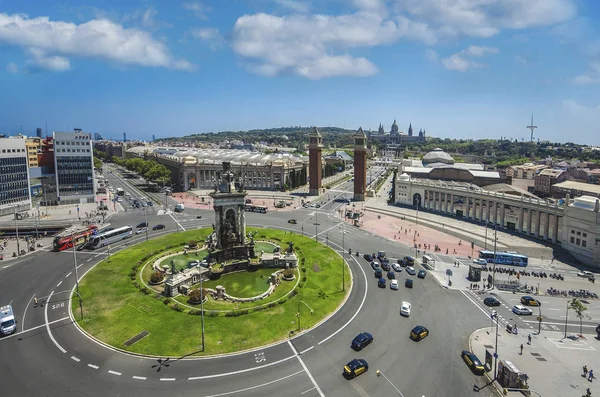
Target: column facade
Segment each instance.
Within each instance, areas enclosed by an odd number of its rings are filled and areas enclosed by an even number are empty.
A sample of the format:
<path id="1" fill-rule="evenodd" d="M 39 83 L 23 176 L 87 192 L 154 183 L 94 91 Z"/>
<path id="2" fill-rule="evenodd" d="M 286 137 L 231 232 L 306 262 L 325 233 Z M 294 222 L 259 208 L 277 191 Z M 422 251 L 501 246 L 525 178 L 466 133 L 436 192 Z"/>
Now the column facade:
<path id="1" fill-rule="evenodd" d="M 548 240 L 549 234 L 550 215 L 547 211 L 545 214 L 544 221 L 544 240 Z"/>
<path id="2" fill-rule="evenodd" d="M 518 229 L 519 233 L 523 233 L 524 209 L 521 205 L 519 212 L 519 218 Z"/>
<path id="3" fill-rule="evenodd" d="M 538 210 L 536 210 L 536 222 L 535 235 L 536 237 L 540 237 L 540 229 L 541 213 L 538 208 Z"/>

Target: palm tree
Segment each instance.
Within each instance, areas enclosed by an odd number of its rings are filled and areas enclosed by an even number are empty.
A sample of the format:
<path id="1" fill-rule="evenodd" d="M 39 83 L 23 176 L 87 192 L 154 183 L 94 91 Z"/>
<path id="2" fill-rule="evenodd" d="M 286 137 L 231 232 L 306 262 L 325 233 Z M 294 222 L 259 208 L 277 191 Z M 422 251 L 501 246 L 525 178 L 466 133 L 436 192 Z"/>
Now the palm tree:
<path id="1" fill-rule="evenodd" d="M 579 337 L 583 335 L 582 330 L 582 321 L 584 316 L 583 314 L 587 309 L 587 307 L 579 300 L 575 298 L 570 302 L 570 304 L 569 308 L 575 311 L 577 316 L 580 320 L 580 333 Z"/>

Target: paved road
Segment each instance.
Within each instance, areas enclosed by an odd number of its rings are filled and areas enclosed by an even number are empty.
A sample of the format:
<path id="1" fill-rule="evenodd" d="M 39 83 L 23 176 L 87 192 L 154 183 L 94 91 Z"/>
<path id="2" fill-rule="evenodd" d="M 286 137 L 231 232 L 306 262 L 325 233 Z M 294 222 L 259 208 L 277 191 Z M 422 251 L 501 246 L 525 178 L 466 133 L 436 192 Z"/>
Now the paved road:
<path id="1" fill-rule="evenodd" d="M 331 319 L 316 329 L 289 342 L 239 355 L 209 360 L 169 360 L 165 363 L 154 359 L 136 358 L 109 350 L 87 339 L 69 322 L 66 299 L 74 283 L 73 253 L 38 252 L 9 268 L 0 270 L 0 302 L 12 301 L 19 320 L 19 333 L 0 340 L 2 386 L 4 395 L 13 396 L 105 396 L 109 395 L 158 396 L 175 393 L 182 396 L 248 395 L 315 396 L 391 396 L 396 392 L 384 378 L 375 377 L 375 369 L 379 369 L 407 396 L 482 396 L 472 391 L 473 384 L 483 385 L 483 380 L 472 375 L 460 361 L 460 351 L 468 347 L 467 337 L 473 330 L 487 325 L 488 319 L 463 293 L 442 288 L 429 276 L 424 280 L 415 280 L 415 289 L 378 289 L 370 266 L 360 257 L 346 255 L 352 270 L 354 289 L 346 305 Z M 334 202 L 319 209 L 301 209 L 292 214 L 303 222 L 293 225 L 286 223 L 292 213 L 247 214 L 247 224 L 291 229 L 311 236 L 318 232 L 318 238 L 342 251 L 341 247 L 368 252 L 384 250 L 392 257 L 400 257 L 409 253 L 404 247 L 391 241 L 370 235 L 357 228 L 340 224 Z M 186 229 L 208 226 L 212 221 L 212 212 L 199 210 L 204 219 L 196 219 L 196 213 L 158 215 L 154 210 L 147 213 L 149 225 L 166 224 L 166 230 L 151 232 L 151 236 Z M 351 382 L 341 376 L 342 365 L 356 356 L 368 359 L 372 370 Z M 107 254 L 106 250 L 77 252 L 78 273 L 80 277 Z M 374 334 L 376 342 L 358 355 L 347 346 L 355 334 L 364 329 Z M 144 211 L 136 210 L 111 218 L 111 226 L 134 225 L 144 220 Z M 408 339 L 409 330 L 416 324 L 426 325 L 432 334 L 418 344 Z M 400 318 L 399 309 L 402 299 L 414 304 L 411 318 Z M 33 295 L 48 298 L 45 305 L 33 305 Z M 143 241 L 145 235 L 138 235 L 128 243 Z M 123 183 L 124 188 L 133 194 L 134 189 Z M 348 187 L 346 183 L 338 188 L 342 191 Z M 111 247 L 112 253 L 122 247 Z"/>

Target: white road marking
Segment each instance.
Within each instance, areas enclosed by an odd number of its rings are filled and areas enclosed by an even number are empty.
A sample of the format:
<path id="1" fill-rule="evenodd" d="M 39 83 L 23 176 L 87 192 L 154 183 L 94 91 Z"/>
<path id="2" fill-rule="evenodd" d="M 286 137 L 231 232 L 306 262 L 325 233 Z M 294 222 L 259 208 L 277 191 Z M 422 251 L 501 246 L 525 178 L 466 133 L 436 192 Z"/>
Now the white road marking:
<path id="1" fill-rule="evenodd" d="M 200 380 L 209 379 L 227 376 L 240 374 L 269 367 L 279 364 L 294 358 L 296 356 L 292 355 L 283 359 L 264 365 L 231 372 L 211 375 L 202 376 L 194 377 L 189 377 L 188 379 L 189 381 L 194 380 Z M 304 371 L 299 371 L 302 372 Z"/>
<path id="2" fill-rule="evenodd" d="M 88 262 L 92 261 L 94 258 L 90 258 L 86 261 Z"/>
<path id="3" fill-rule="evenodd" d="M 136 376 L 132 376 L 133 379 L 140 380 L 144 380 L 148 379 L 146 377 Z"/>
<path id="4" fill-rule="evenodd" d="M 160 378 L 160 381 L 174 381 L 177 379 L 175 378 Z"/>
<path id="5" fill-rule="evenodd" d="M 108 370 L 108 373 L 118 376 L 121 376 L 122 374 L 122 373 L 111 370 Z"/>
<path id="6" fill-rule="evenodd" d="M 186 231 L 186 229 L 180 224 L 178 220 L 174 218 L 172 214 L 169 214 L 169 215 L 177 224 L 183 231 Z"/>
<path id="7" fill-rule="evenodd" d="M 13 264 L 7 265 L 2 267 L 2 269 L 6 269 L 11 267 L 15 265 L 14 262 Z"/>
<path id="8" fill-rule="evenodd" d="M 45 325 L 49 336 L 52 341 L 55 345 L 62 353 L 66 353 L 66 351 L 55 339 L 51 331 L 48 320 L 48 304 L 46 304 L 44 313 L 45 317 Z M 54 291 L 53 291 L 49 294 L 48 298 L 48 302 L 50 301 Z"/>
<path id="9" fill-rule="evenodd" d="M 57 285 L 56 287 L 59 287 L 62 283 L 62 279 Z"/>
<path id="10" fill-rule="evenodd" d="M 298 353 L 302 355 L 303 354 L 313 349 L 315 347 L 313 346 L 312 346 Z"/>
<path id="11" fill-rule="evenodd" d="M 78 362 L 82 361 L 78 358 L 74 356 L 71 356 L 71 359 L 77 362 Z"/>
<path id="12" fill-rule="evenodd" d="M 301 395 L 305 395 L 304 394 L 313 390 L 315 390 L 314 386 L 313 388 L 307 390 L 303 392 L 301 392 Z"/>
<path id="13" fill-rule="evenodd" d="M 27 310 L 31 302 L 35 296 L 35 293 L 30 299 L 24 311 L 23 317 L 21 321 L 22 321 L 22 333 L 24 330 L 25 319 L 27 311 Z"/>
<path id="14" fill-rule="evenodd" d="M 324 397 L 325 397 L 324 393 L 323 393 L 318 385 L 310 372 L 292 343 L 288 339 L 288 343 L 294 354 L 298 360 L 311 381 L 319 394 L 319 396 Z"/>
<path id="15" fill-rule="evenodd" d="M 72 273 L 73 272 L 69 272 L 65 277 L 66 278 L 68 278 Z"/>
<path id="16" fill-rule="evenodd" d="M 88 364 L 87 366 L 94 369 L 99 369 L 99 367 L 95 365 L 91 364 Z"/>
<path id="17" fill-rule="evenodd" d="M 562 325 L 564 328 L 564 323 L 550 322 L 544 322 L 541 324 L 554 325 Z M 522 320 L 523 322 L 528 323 L 533 323 L 537 324 L 538 322 L 539 321 L 529 320 Z M 581 326 L 585 328 L 596 328 L 596 325 L 585 325 L 585 324 Z M 580 324 L 576 323 L 569 323 L 568 325 L 575 327 L 580 327 Z"/>
<path id="18" fill-rule="evenodd" d="M 301 370 L 286 376 L 269 382 L 254 386 L 243 389 L 228 392 L 206 396 L 207 397 L 218 397 L 228 395 L 245 392 L 251 390 L 270 385 L 284 380 L 301 373 L 305 371 Z"/>

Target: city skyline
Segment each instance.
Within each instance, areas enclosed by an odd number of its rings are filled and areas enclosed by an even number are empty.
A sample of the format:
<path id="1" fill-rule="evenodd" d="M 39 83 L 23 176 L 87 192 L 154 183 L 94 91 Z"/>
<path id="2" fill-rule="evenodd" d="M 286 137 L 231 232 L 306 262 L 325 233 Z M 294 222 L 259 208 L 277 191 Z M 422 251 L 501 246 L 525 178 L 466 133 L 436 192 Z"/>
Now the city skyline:
<path id="1" fill-rule="evenodd" d="M 33 134 L 48 123 L 48 132 L 79 129 L 119 140 L 125 130 L 129 139 L 146 140 L 197 133 L 314 125 L 377 131 L 380 122 L 388 132 L 395 118 L 405 134 L 411 122 L 414 130 L 426 129 L 430 137 L 473 139 L 504 137 L 529 141 L 531 113 L 536 126 L 534 140 L 600 145 L 600 31 L 600 5 L 590 1 L 562 0 L 517 0 L 510 2 L 461 2 L 360 0 L 338 1 L 257 0 L 236 2 L 229 7 L 219 7 L 219 2 L 106 1 L 64 2 L 57 6 L 40 1 L 4 4 L 0 19 L 0 41 L 4 64 L 0 65 L 0 82 L 10 94 L 0 98 L 3 113 L 0 132 Z"/>

